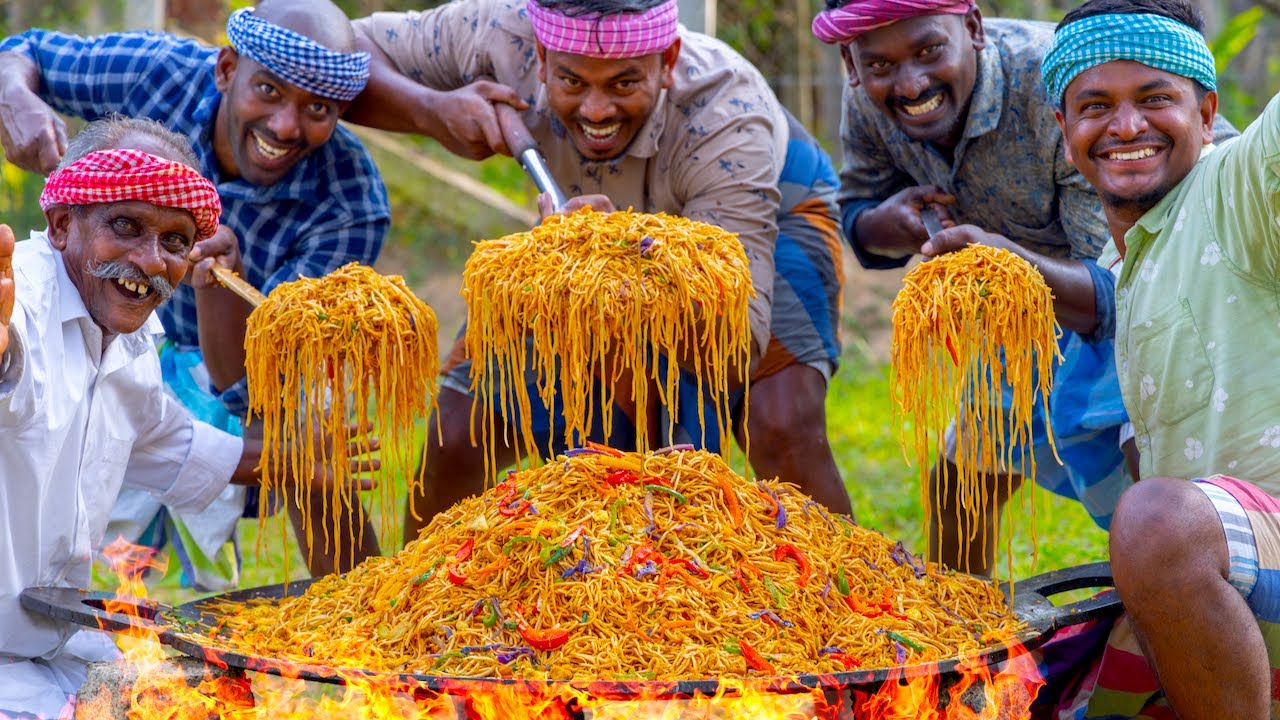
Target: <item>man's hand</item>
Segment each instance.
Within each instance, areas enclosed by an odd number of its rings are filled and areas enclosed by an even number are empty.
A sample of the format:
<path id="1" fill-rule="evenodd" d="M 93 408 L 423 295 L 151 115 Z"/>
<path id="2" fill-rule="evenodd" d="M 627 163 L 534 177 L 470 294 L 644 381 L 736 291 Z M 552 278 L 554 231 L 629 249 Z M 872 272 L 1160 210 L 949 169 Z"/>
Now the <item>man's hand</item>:
<path id="1" fill-rule="evenodd" d="M 487 80 L 480 80 L 456 90 L 445 92 L 432 91 L 429 102 L 433 118 L 424 123 L 423 134 L 433 137 L 453 153 L 467 159 L 480 160 L 495 154 L 511 155 L 500 128 L 494 103 L 505 103 L 523 112 L 528 106 L 511 87 Z"/>
<path id="2" fill-rule="evenodd" d="M 220 225 L 216 233 L 212 236 L 196 243 L 189 254 L 189 271 L 185 279 L 193 288 L 202 289 L 222 285 L 213 275 L 213 267 L 217 265 L 243 275 L 243 267 L 237 238 L 233 230 L 225 225 Z"/>
<path id="3" fill-rule="evenodd" d="M 348 490 L 372 490 L 376 485 L 371 477 L 358 477 L 380 469 L 380 460 L 372 456 L 380 449 L 380 440 L 368 434 L 371 428 L 368 423 L 351 423 L 346 428 L 346 449 L 348 460 L 345 473 L 335 474 L 325 458 L 332 457 L 332 437 L 324 435 L 320 429 L 321 423 L 316 422 L 313 440 L 316 458 L 309 475 L 302 477 L 291 476 L 284 479 L 285 484 L 309 484 L 313 490 L 327 490 L 338 487 Z M 237 484 L 256 485 L 260 482 L 260 465 L 264 451 L 262 421 L 256 418 L 246 426 L 243 437 L 244 445 L 240 462 L 232 481 Z M 286 455 L 292 454 L 296 448 L 290 447 L 285 450 Z"/>
<path id="4" fill-rule="evenodd" d="M 946 207 L 955 203 L 955 198 L 934 186 L 913 186 L 900 191 L 874 207 L 860 213 L 857 219 L 856 234 L 862 247 L 872 253 L 888 255 L 915 254 L 921 252 L 921 246 L 930 238 L 921 216 L 921 210 L 927 205 L 934 206 L 945 228 L 952 221 Z"/>
<path id="5" fill-rule="evenodd" d="M 567 200 L 565 206 L 557 211 L 553 206 L 553 201 L 550 194 L 542 193 L 536 198 L 540 215 L 543 220 L 552 215 L 559 214 L 571 214 L 584 207 L 589 207 L 599 213 L 610 213 L 616 210 L 611 200 L 605 195 L 586 195 L 574 197 Z"/>
<path id="6" fill-rule="evenodd" d="M 8 225 L 0 224 L 0 356 L 7 352 L 9 341 L 9 328 L 15 301 L 15 294 L 12 265 L 12 257 L 14 249 L 14 237 L 11 229 Z"/>
<path id="7" fill-rule="evenodd" d="M 0 97 L 0 140 L 7 160 L 28 171 L 46 176 L 52 172 L 65 152 L 67 144 L 66 124 L 54 111 L 35 94 L 24 88 L 15 88 Z"/>
<path id="8" fill-rule="evenodd" d="M 941 231 L 935 234 L 920 247 L 920 254 L 933 257 L 958 250 L 972 244 L 984 245 L 1007 250 L 1019 255 L 1023 254 L 1021 248 L 1003 236 L 985 231 L 974 225 L 957 225 L 949 224 Z"/>

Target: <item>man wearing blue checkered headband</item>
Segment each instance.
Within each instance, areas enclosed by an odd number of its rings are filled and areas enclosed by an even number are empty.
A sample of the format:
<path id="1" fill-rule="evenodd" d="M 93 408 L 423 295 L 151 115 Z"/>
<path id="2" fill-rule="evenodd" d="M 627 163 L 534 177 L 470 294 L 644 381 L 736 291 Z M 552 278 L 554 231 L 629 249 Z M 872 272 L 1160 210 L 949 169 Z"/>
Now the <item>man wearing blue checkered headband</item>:
<path id="1" fill-rule="evenodd" d="M 220 233 L 234 233 L 243 254 L 242 276 L 265 292 L 300 275 L 317 278 L 350 261 L 373 263 L 389 226 L 389 207 L 383 183 L 367 151 L 350 131 L 338 126 L 339 116 L 368 80 L 369 55 L 354 51 L 354 37 L 347 16 L 328 0 L 265 0 L 257 7 L 233 12 L 225 28 L 231 46 L 218 49 L 166 34 L 133 32 L 86 37 L 33 29 L 0 42 L 0 136 L 7 159 L 31 171 L 48 173 L 65 150 L 65 127 L 57 112 L 92 120 L 114 113 L 154 119 L 191 140 L 203 174 L 215 182 L 223 205 Z M 239 434 L 247 408 L 243 342 L 249 305 L 224 289 L 210 301 L 183 284 L 159 312 L 166 334 L 160 357 L 168 386 L 200 420 Z M 200 515 L 172 514 L 141 493 L 120 498 L 109 533 L 159 547 L 171 540 L 182 565 L 184 584 L 215 592 L 238 585 L 239 549 L 234 540 L 238 519 L 259 513 L 257 493 L 233 488 Z M 303 552 L 314 575 L 344 569 L 352 564 L 349 542 L 320 542 Z M 361 555 L 377 554 L 374 530 L 365 518 L 359 497 L 352 496 L 345 525 L 364 528 Z M 327 521 L 322 507 L 301 510 L 287 503 L 296 530 L 310 512 L 314 522 Z"/>
<path id="2" fill-rule="evenodd" d="M 1113 239 L 1098 262 L 1117 273 L 1116 349 L 1121 388 L 1140 452 L 1140 480 L 1122 496 L 1111 523 L 1111 570 L 1128 614 L 1111 636 L 1085 717 L 1159 717 L 1248 719 L 1278 717 L 1274 681 L 1280 673 L 1280 374 L 1280 96 L 1238 137 L 1213 148 L 1210 132 L 1218 104 L 1215 61 L 1205 42 L 1198 13 L 1186 0 L 1092 0 L 1064 17 L 1042 66 L 1044 85 L 1058 108 L 1068 159 L 1099 192 Z"/>

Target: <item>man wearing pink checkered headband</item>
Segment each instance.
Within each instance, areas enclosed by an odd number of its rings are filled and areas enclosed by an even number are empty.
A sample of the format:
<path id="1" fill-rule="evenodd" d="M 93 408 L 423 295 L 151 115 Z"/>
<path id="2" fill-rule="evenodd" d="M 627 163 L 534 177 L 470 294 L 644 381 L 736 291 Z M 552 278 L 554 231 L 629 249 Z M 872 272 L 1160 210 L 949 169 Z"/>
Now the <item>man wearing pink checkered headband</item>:
<path id="1" fill-rule="evenodd" d="M 438 8 L 413 13 L 379 13 L 355 23 L 363 48 L 373 55 L 370 83 L 347 118 L 391 130 L 431 135 L 457 154 L 472 158 L 508 152 L 496 119 L 495 104 L 516 107 L 546 157 L 550 172 L 569 198 L 566 211 L 588 204 L 597 210 L 628 209 L 673 214 L 718 225 L 738 234 L 748 254 L 756 295 L 749 308 L 754 362 L 749 395 L 740 393 L 732 409 L 735 434 L 741 445 L 748 422 L 750 459 L 757 475 L 794 482 L 836 512 L 850 512 L 850 504 L 827 440 L 824 404 L 828 381 L 840 357 L 838 318 L 841 285 L 840 238 L 833 194 L 837 181 L 831 162 L 807 131 L 785 110 L 758 70 L 723 42 L 679 26 L 676 0 L 458 0 Z M 483 488 L 483 449 L 471 446 L 469 424 L 474 399 L 469 391 L 469 361 L 447 366 L 436 423 L 444 439 L 437 448 L 434 427 L 427 434 L 431 448 L 425 453 L 427 497 L 416 499 L 419 520 L 407 520 L 411 536 L 435 513 Z M 717 430 L 700 425 L 696 377 L 685 376 L 673 437 L 717 452 Z M 562 419 L 549 412 L 533 420 L 544 453 L 560 452 Z M 545 196 L 539 202 L 544 215 L 555 211 Z M 619 438 L 591 438 L 618 446 Z"/>

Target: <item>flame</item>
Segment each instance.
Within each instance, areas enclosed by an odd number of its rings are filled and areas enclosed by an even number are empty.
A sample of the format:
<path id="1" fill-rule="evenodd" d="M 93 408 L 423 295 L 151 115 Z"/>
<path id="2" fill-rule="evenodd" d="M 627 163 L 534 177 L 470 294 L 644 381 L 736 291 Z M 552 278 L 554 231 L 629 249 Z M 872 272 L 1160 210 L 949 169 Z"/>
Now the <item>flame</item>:
<path id="1" fill-rule="evenodd" d="M 941 673 L 914 668 L 911 676 L 901 670 L 873 689 L 837 690 L 833 687 L 812 689 L 786 679 L 773 679 L 770 686 L 750 685 L 741 681 L 722 681 L 714 696 L 670 699 L 671 686 L 651 683 L 628 686 L 635 697 L 618 698 L 592 692 L 590 685 L 458 681 L 458 685 L 431 690 L 353 671 L 339 674 L 340 683 L 316 683 L 297 676 L 227 673 L 194 661 L 179 662 L 158 640 L 161 629 L 138 611 L 149 607 L 143 577 L 148 569 L 163 573 L 167 564 L 151 551 L 117 540 L 103 552 L 120 583 L 116 598 L 103 604 L 111 612 L 132 614 L 138 621 L 116 635 L 131 682 L 120 690 L 124 714 L 112 709 L 112 697 L 96 696 L 80 702 L 75 713 L 79 720 L 125 718 L 132 720 L 565 720 L 719 720 L 726 717 L 771 720 L 823 720 L 845 718 L 864 720 L 1021 720 L 1030 717 L 1030 706 L 1043 682 L 1032 656 L 1020 645 L 1011 645 L 1008 658 L 995 672 L 981 659 L 960 662 L 953 671 Z M 325 658 L 327 665 L 342 665 L 342 658 Z"/>
<path id="2" fill-rule="evenodd" d="M 964 659 L 949 673 L 929 673 L 908 677 L 900 671 L 894 673 L 873 693 L 852 693 L 852 716 L 864 720 L 1025 720 L 1031 717 L 1031 707 L 1040 688 L 1045 684 L 1034 659 L 1024 646 L 1015 642 L 1008 647 L 1008 658 L 995 673 L 983 659 Z"/>

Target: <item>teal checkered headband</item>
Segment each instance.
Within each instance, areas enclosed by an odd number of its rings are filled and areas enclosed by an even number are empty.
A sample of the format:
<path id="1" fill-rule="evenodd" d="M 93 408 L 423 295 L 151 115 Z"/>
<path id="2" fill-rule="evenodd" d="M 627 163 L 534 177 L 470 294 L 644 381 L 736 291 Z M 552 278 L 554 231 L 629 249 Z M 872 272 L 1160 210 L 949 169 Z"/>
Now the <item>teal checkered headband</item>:
<path id="1" fill-rule="evenodd" d="M 1086 17 L 1061 27 L 1055 33 L 1052 45 L 1042 61 L 1042 79 L 1049 96 L 1057 106 L 1061 107 L 1066 87 L 1081 73 L 1097 65 L 1116 60 L 1130 60 L 1195 80 L 1209 90 L 1216 90 L 1216 75 L 1214 59 L 1201 33 L 1182 23 L 1156 14 L 1105 14 Z"/>

